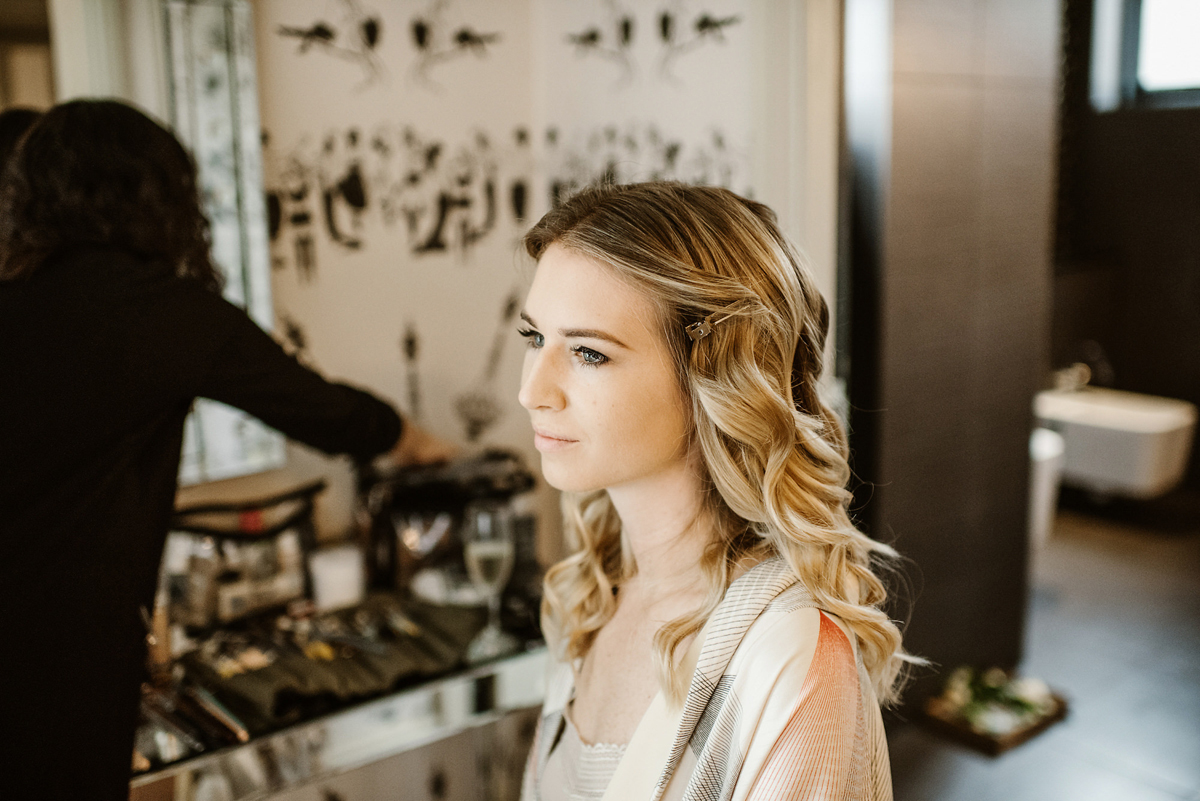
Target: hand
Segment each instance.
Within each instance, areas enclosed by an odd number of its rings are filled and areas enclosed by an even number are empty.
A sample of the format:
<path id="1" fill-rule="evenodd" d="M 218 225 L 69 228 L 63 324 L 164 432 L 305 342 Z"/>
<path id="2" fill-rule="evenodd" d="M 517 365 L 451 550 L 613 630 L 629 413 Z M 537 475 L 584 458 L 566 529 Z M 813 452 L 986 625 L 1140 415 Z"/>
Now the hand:
<path id="1" fill-rule="evenodd" d="M 450 460 L 460 451 L 457 445 L 433 435 L 406 418 L 403 428 L 403 432 L 399 440 L 387 456 L 396 466 L 401 467 L 442 463 Z"/>

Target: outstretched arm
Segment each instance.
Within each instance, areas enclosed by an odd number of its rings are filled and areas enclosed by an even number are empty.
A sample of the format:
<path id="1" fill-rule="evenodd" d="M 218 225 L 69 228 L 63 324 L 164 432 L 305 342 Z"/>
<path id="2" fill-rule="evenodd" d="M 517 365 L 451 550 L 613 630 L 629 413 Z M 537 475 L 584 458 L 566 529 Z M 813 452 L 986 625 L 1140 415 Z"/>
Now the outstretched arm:
<path id="1" fill-rule="evenodd" d="M 403 421 L 390 404 L 361 389 L 328 380 L 295 360 L 239 309 L 220 298 L 192 292 L 191 298 L 196 318 L 191 324 L 205 332 L 215 342 L 208 350 L 206 367 L 201 371 L 193 393 L 226 403 L 252 414 L 292 438 L 329 453 L 345 453 L 364 461 L 382 454 L 399 466 L 443 461 L 454 455 L 455 447 L 407 420 Z"/>

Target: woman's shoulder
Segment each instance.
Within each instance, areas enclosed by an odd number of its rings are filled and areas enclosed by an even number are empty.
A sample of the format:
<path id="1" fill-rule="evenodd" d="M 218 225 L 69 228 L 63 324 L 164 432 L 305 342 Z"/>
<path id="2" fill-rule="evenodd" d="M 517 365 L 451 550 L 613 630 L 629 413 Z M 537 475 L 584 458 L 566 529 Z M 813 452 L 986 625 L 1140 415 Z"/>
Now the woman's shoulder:
<path id="1" fill-rule="evenodd" d="M 729 673 L 746 673 L 766 679 L 770 676 L 789 675 L 793 681 L 803 681 L 816 661 L 820 662 L 823 674 L 832 672 L 844 676 L 857 676 L 856 660 L 849 628 L 836 616 L 817 607 L 806 590 L 797 583 L 771 601 L 747 630 L 730 665 Z"/>
<path id="2" fill-rule="evenodd" d="M 157 314 L 178 318 L 180 308 L 185 308 L 190 316 L 204 310 L 222 306 L 222 299 L 218 293 L 206 289 L 197 281 L 177 275 L 174 267 L 158 258 L 138 254 L 116 246 L 79 244 L 65 248 L 51 255 L 31 277 L 31 284 L 43 292 L 57 296 L 81 295 L 110 310 L 118 308 L 125 312 L 153 316 Z"/>
<path id="3" fill-rule="evenodd" d="M 741 672 L 739 668 L 746 667 L 762 673 L 775 673 L 785 670 L 805 670 L 815 651 L 821 629 L 821 612 L 812 605 L 794 605 L 774 602 L 767 606 L 746 631 L 731 661 L 730 672 Z"/>

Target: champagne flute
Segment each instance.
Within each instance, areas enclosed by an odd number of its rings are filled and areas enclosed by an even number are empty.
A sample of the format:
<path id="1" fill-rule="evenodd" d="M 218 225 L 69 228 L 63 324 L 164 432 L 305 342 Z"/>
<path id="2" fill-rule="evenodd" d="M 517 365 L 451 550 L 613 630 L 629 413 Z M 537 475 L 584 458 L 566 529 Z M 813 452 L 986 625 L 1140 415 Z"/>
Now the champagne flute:
<path id="1" fill-rule="evenodd" d="M 503 631 L 500 626 L 501 595 L 509 579 L 514 561 L 513 512 L 507 504 L 495 501 L 482 500 L 469 503 L 464 511 L 462 535 L 467 572 L 475 588 L 487 597 L 489 614 L 487 626 L 470 642 L 467 651 L 467 661 L 472 663 L 486 661 L 515 651 L 519 644 L 515 637 Z"/>

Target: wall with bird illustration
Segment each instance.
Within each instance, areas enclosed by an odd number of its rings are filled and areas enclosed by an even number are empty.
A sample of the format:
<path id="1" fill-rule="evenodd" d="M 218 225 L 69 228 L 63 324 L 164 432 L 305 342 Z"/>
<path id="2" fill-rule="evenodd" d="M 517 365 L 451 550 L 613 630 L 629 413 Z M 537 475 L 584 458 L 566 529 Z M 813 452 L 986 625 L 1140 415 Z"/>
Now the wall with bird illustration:
<path id="1" fill-rule="evenodd" d="M 659 5 L 595 0 L 257 0 L 254 20 L 276 336 L 301 359 L 328 376 L 369 388 L 433 431 L 471 448 L 495 445 L 519 449 L 536 465 L 527 416 L 516 401 L 523 351 L 514 324 L 533 267 L 520 249 L 520 236 L 552 204 L 589 181 L 672 178 L 750 191 L 749 0 L 669 0 Z M 290 445 L 292 468 L 330 476 L 348 509 L 345 468 Z M 327 526 L 350 525 L 347 511 L 325 516 Z"/>

